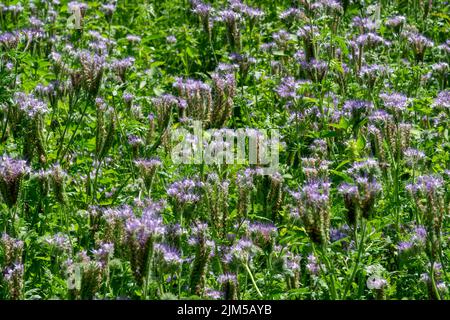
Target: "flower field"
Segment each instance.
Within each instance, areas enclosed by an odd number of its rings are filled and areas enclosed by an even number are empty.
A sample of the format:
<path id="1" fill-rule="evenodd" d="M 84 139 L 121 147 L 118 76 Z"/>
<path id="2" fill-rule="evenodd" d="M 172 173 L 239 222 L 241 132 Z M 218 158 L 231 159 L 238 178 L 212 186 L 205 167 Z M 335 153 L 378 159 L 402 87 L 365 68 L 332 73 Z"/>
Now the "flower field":
<path id="1" fill-rule="evenodd" d="M 78 300 L 97 299 L 165 300 L 198 299 L 227 300 L 450 300 L 450 94 L 449 83 L 450 45 L 450 4 L 443 0 L 163 0 L 73 1 L 54 0 L 4 1 L 0 3 L 0 300 L 44 299 Z"/>

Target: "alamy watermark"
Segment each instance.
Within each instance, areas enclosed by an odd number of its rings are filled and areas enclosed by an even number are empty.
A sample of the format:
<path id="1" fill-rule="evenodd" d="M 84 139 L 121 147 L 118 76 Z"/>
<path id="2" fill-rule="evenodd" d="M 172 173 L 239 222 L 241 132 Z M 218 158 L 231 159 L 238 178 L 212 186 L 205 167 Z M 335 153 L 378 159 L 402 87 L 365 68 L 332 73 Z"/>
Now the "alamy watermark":
<path id="1" fill-rule="evenodd" d="M 79 4 L 73 4 L 68 6 L 68 12 L 71 14 L 67 20 L 66 25 L 68 29 L 76 29 L 78 30 L 82 28 L 81 26 L 82 20 L 82 13 L 81 11 L 82 9 Z"/>
<path id="2" fill-rule="evenodd" d="M 201 121 L 193 121 L 191 131 L 182 127 L 169 130 L 171 145 L 175 145 L 171 153 L 171 157 L 174 164 L 202 164 L 231 165 L 235 164 L 240 165 L 256 165 L 260 170 L 261 174 L 270 175 L 278 171 L 279 159 L 280 136 L 278 129 L 255 129 L 251 128 L 233 129 L 212 129 L 204 130 Z M 70 16 L 67 21 L 67 27 L 70 29 L 82 29 L 83 9 L 79 4 L 72 4 L 68 9 Z"/>
<path id="3" fill-rule="evenodd" d="M 176 164 L 202 164 L 231 165 L 235 164 L 250 165 L 255 165 L 262 169 L 262 174 L 272 174 L 278 171 L 279 158 L 280 136 L 277 129 L 268 129 L 270 130 L 249 128 L 235 129 L 212 129 L 204 130 L 201 121 L 193 121 L 193 124 L 189 131 L 187 128 L 177 128 L 169 131 L 171 143 L 174 147 L 171 153 L 172 161 Z"/>

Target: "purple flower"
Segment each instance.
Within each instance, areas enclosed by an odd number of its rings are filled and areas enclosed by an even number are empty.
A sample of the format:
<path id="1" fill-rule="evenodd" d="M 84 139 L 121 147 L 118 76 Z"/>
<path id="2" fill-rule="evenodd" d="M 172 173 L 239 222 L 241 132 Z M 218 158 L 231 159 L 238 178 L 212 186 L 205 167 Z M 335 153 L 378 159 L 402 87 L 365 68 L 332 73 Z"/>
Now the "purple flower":
<path id="1" fill-rule="evenodd" d="M 33 27 L 31 28 L 38 29 L 44 26 L 44 24 L 41 20 L 37 18 L 32 16 L 32 17 L 29 18 L 30 25 Z"/>
<path id="2" fill-rule="evenodd" d="M 303 82 L 301 82 L 294 79 L 296 78 L 290 77 L 285 77 L 287 78 L 283 78 L 280 84 L 276 90 L 277 94 L 282 98 L 289 99 L 294 99 L 299 97 L 300 96 L 296 93 L 299 87 Z"/>
<path id="3" fill-rule="evenodd" d="M 2 248 L 3 256 L 3 262 L 4 266 L 6 266 L 13 264 L 22 262 L 22 255 L 24 246 L 24 242 L 22 240 L 16 239 L 10 236 L 6 233 L 3 233 L 0 239 L 0 248 Z"/>
<path id="4" fill-rule="evenodd" d="M 241 12 L 243 12 L 241 13 L 249 18 L 254 22 L 254 20 L 263 18 L 265 14 L 261 9 L 249 7 L 250 6 L 244 6 L 244 7 Z"/>
<path id="5" fill-rule="evenodd" d="M 415 54 L 417 62 L 418 61 L 423 61 L 425 50 L 434 46 L 434 43 L 423 35 L 417 33 L 407 32 L 406 34 L 407 40 L 411 46 Z"/>
<path id="6" fill-rule="evenodd" d="M 393 16 L 386 20 L 385 24 L 389 27 L 393 28 L 397 28 L 402 25 L 406 22 L 406 18 L 403 16 Z"/>
<path id="7" fill-rule="evenodd" d="M 320 244 L 325 244 L 329 239 L 330 211 L 330 188 L 331 184 L 327 181 L 316 180 L 311 180 L 304 185 L 296 192 L 291 192 L 292 197 L 295 199 L 300 219 L 304 225 L 308 234 L 313 241 Z"/>
<path id="8" fill-rule="evenodd" d="M 45 241 L 47 243 L 51 246 L 63 252 L 68 252 L 72 247 L 69 237 L 66 235 L 61 233 L 57 233 L 51 237 L 46 238 Z"/>
<path id="9" fill-rule="evenodd" d="M 441 192 L 444 183 L 442 177 L 439 176 L 429 175 L 418 176 L 416 183 L 408 184 L 406 188 L 412 195 L 425 194 L 433 194 Z"/>
<path id="10" fill-rule="evenodd" d="M 92 250 L 92 252 L 97 261 L 99 261 L 104 267 L 108 262 L 108 261 L 112 256 L 114 252 L 114 244 L 112 243 L 101 243 L 98 249 L 96 249 Z"/>
<path id="11" fill-rule="evenodd" d="M 384 110 L 376 110 L 372 112 L 369 117 L 368 116 L 370 122 L 377 125 L 384 125 L 390 122 L 392 122 L 393 118 L 393 116 L 388 113 Z"/>
<path id="12" fill-rule="evenodd" d="M 375 31 L 378 27 L 375 21 L 374 21 L 370 18 L 363 18 L 359 16 L 353 18 L 351 25 L 353 27 L 359 28 L 361 31 L 361 33 Z"/>
<path id="13" fill-rule="evenodd" d="M 183 262 L 183 260 L 180 255 L 180 252 L 175 248 L 169 246 L 165 244 L 155 244 L 154 246 L 154 250 L 155 252 L 160 258 L 163 263 L 170 267 L 175 267 L 179 265 Z"/>
<path id="14" fill-rule="evenodd" d="M 105 15 L 109 20 L 115 11 L 116 9 L 116 8 L 115 4 L 108 3 L 106 4 L 102 4 L 101 6 L 101 10 Z"/>
<path id="15" fill-rule="evenodd" d="M 307 259 L 307 263 L 306 267 L 308 271 L 311 275 L 318 275 L 320 270 L 320 266 L 318 262 L 316 257 L 312 254 L 310 254 Z"/>
<path id="16" fill-rule="evenodd" d="M 357 210 L 360 205 L 359 200 L 360 202 L 360 197 L 359 193 L 358 186 L 352 184 L 344 183 L 338 187 L 338 191 L 343 197 L 345 206 L 347 210 L 347 219 L 350 224 L 354 224 L 356 221 Z"/>
<path id="17" fill-rule="evenodd" d="M 372 103 L 368 101 L 356 100 L 347 100 L 344 104 L 342 110 L 344 114 L 355 119 L 359 119 L 362 115 L 367 115 L 373 109 L 373 105 Z"/>
<path id="18" fill-rule="evenodd" d="M 444 75 L 448 72 L 449 68 L 449 66 L 448 64 L 444 62 L 439 62 L 441 63 L 438 63 L 431 65 L 431 70 L 432 68 L 433 72 Z"/>
<path id="19" fill-rule="evenodd" d="M 176 37 L 172 35 L 169 36 L 168 37 L 167 35 L 166 40 L 168 44 L 175 44 L 177 41 Z"/>
<path id="20" fill-rule="evenodd" d="M 387 75 L 392 72 L 392 70 L 386 66 L 377 64 L 374 64 L 370 65 L 366 65 L 362 66 L 358 74 L 360 78 L 365 79 L 367 82 L 369 86 L 374 87 L 373 86 L 377 79 Z"/>
<path id="21" fill-rule="evenodd" d="M 336 0 L 320 0 L 312 4 L 311 5 L 311 9 L 314 10 L 327 10 L 332 11 L 341 12 L 343 9 L 340 3 L 340 1 Z"/>
<path id="22" fill-rule="evenodd" d="M 13 264 L 13 266 L 12 267 L 8 267 L 4 273 L 4 279 L 8 282 L 13 282 L 16 277 L 21 276 L 19 277 L 23 276 L 24 268 L 23 264 Z"/>
<path id="23" fill-rule="evenodd" d="M 111 70 L 115 71 L 123 82 L 125 78 L 126 71 L 134 65 L 135 59 L 132 57 L 126 57 L 128 58 L 120 59 L 115 59 L 111 62 L 110 66 Z"/>
<path id="24" fill-rule="evenodd" d="M 435 108 L 446 109 L 450 109 L 450 90 L 444 90 L 446 91 L 441 91 L 434 100 L 433 104 L 431 105 Z"/>
<path id="25" fill-rule="evenodd" d="M 82 72 L 83 82 L 86 88 L 92 95 L 96 95 L 99 89 L 105 65 L 105 56 L 92 53 L 87 51 L 83 51 L 79 53 L 79 59 L 82 66 Z"/>
<path id="26" fill-rule="evenodd" d="M 414 242 L 418 242 L 423 244 L 426 241 L 427 233 L 426 229 L 422 226 L 418 226 L 414 228 L 414 233 L 411 239 Z"/>
<path id="27" fill-rule="evenodd" d="M 160 159 L 156 158 L 151 158 L 153 159 L 139 159 L 134 161 L 135 165 L 139 168 L 143 169 L 145 171 L 150 171 L 154 168 L 162 165 L 162 163 Z"/>
<path id="28" fill-rule="evenodd" d="M 342 183 L 338 188 L 338 192 L 346 196 L 356 197 L 358 194 L 358 190 L 357 186 L 346 183 Z"/>
<path id="29" fill-rule="evenodd" d="M 435 46 L 434 45 L 434 43 L 430 40 L 424 36 L 420 34 L 418 34 L 410 33 L 407 38 L 408 42 L 412 45 L 414 50 L 419 51 L 417 52 L 422 51 L 426 48 Z"/>
<path id="30" fill-rule="evenodd" d="M 159 97 L 153 98 L 152 102 L 155 107 L 157 111 L 158 117 L 158 122 L 163 130 L 167 124 L 168 125 L 169 120 L 171 115 L 174 108 L 179 111 L 183 111 L 187 108 L 188 104 L 186 100 L 179 98 L 169 94 L 164 94 Z"/>
<path id="31" fill-rule="evenodd" d="M 4 271 L 3 277 L 6 283 L 9 293 L 11 299 L 17 300 L 22 298 L 22 293 L 24 285 L 24 265 L 20 263 L 15 263 Z"/>
<path id="32" fill-rule="evenodd" d="M 127 35 L 126 38 L 129 42 L 134 43 L 140 43 L 141 41 L 141 37 L 134 35 Z"/>
<path id="33" fill-rule="evenodd" d="M 18 180 L 24 175 L 30 172 L 30 168 L 27 165 L 26 161 L 22 160 L 17 160 L 8 156 L 4 155 L 0 160 L 0 181 L 7 183 L 11 183 Z"/>
<path id="34" fill-rule="evenodd" d="M 267 43 L 262 43 L 260 46 L 260 50 L 264 52 L 270 52 L 274 49 L 276 48 L 276 44 L 274 42 L 271 42 Z"/>
<path id="35" fill-rule="evenodd" d="M 167 190 L 167 194 L 172 197 L 180 204 L 191 204 L 195 203 L 199 201 L 201 197 L 201 191 L 204 186 L 202 182 L 189 179 L 185 179 L 180 181 L 177 181 L 171 184 Z"/>
<path id="36" fill-rule="evenodd" d="M 411 148 L 409 148 L 404 151 L 404 153 L 405 159 L 407 164 L 411 166 L 416 165 L 417 163 L 425 158 L 425 153 L 419 150 Z"/>
<path id="37" fill-rule="evenodd" d="M 375 33 L 371 32 L 359 35 L 356 39 L 356 43 L 360 46 L 365 47 L 372 47 L 372 48 L 376 47 L 380 45 L 384 45 L 388 46 L 391 44 L 382 37 Z"/>
<path id="38" fill-rule="evenodd" d="M 400 111 L 404 111 L 408 105 L 409 99 L 405 96 L 399 93 L 390 93 L 392 94 L 385 93 L 381 93 L 379 96 L 383 102 L 384 107 L 389 110 L 393 111 L 396 113 Z"/>
<path id="39" fill-rule="evenodd" d="M 304 69 L 307 70 L 311 79 L 317 82 L 321 82 L 322 80 L 325 76 L 328 70 L 328 66 L 327 62 L 319 60 L 317 60 L 313 58 L 309 62 L 305 61 L 301 61 L 301 64 Z"/>
<path id="40" fill-rule="evenodd" d="M 24 270 L 24 268 L 23 264 L 15 264 L 11 267 L 7 268 L 4 274 L 4 276 L 5 280 L 9 282 L 10 281 L 19 274 L 22 275 Z"/>
<path id="41" fill-rule="evenodd" d="M 26 94 L 18 91 L 15 95 L 14 99 L 20 110 L 24 112 L 28 117 L 33 118 L 39 115 L 43 115 L 49 112 L 47 104 L 37 99 L 31 94 Z"/>
<path id="42" fill-rule="evenodd" d="M 335 242 L 340 240 L 348 236 L 348 231 L 349 233 L 350 229 L 348 225 L 345 225 L 339 228 L 331 228 L 330 233 L 330 238 L 331 242 Z"/>
<path id="43" fill-rule="evenodd" d="M 219 284 L 224 284 L 230 282 L 237 283 L 237 278 L 235 274 L 227 273 L 219 276 L 217 280 Z"/>
<path id="44" fill-rule="evenodd" d="M 303 17 L 304 17 L 304 12 L 297 8 L 289 8 L 281 13 L 278 17 L 282 20 L 292 20 L 299 19 Z"/>
<path id="45" fill-rule="evenodd" d="M 76 9 L 80 9 L 83 13 L 84 12 L 88 9 L 88 5 L 85 3 L 80 2 L 76 1 L 72 1 L 68 3 L 68 7 L 70 11 L 70 12 L 74 12 Z"/>
<path id="46" fill-rule="evenodd" d="M 223 10 L 221 11 L 220 11 L 218 16 L 218 20 L 224 22 L 228 24 L 233 24 L 240 20 L 242 17 L 240 14 L 232 10 Z"/>
<path id="47" fill-rule="evenodd" d="M 441 281 L 436 284 L 436 288 L 443 294 L 446 294 L 448 291 L 447 285 L 443 282 Z"/>
<path id="48" fill-rule="evenodd" d="M 255 223 L 250 223 L 249 227 L 249 231 L 259 237 L 263 238 L 265 242 L 269 242 L 272 237 L 277 234 L 277 229 L 274 225 L 270 223 L 254 222 Z"/>
<path id="49" fill-rule="evenodd" d="M 195 222 L 191 227 L 191 236 L 188 240 L 188 244 L 192 246 L 198 246 L 200 243 L 205 244 L 211 248 L 212 248 L 216 245 L 213 241 L 207 240 L 208 236 L 208 231 L 209 231 L 207 223 Z"/>
<path id="50" fill-rule="evenodd" d="M 4 200 L 10 208 L 16 204 L 20 187 L 21 181 L 24 176 L 30 172 L 30 169 L 27 164 L 25 160 L 18 160 L 5 155 L 0 158 L 0 192 Z"/>
<path id="51" fill-rule="evenodd" d="M 190 97 L 197 96 L 198 94 L 202 95 L 203 92 L 211 93 L 211 87 L 207 84 L 202 82 L 202 81 L 191 79 L 176 78 L 173 87 L 179 91 L 180 95 L 181 96 L 185 96 Z"/>
<path id="52" fill-rule="evenodd" d="M 208 288 L 205 291 L 205 296 L 211 299 L 216 300 L 222 299 L 224 295 L 224 293 L 220 291 L 215 290 Z"/>
<path id="53" fill-rule="evenodd" d="M 163 220 L 159 213 L 162 209 L 158 203 L 153 203 L 144 209 L 142 216 L 140 218 L 136 217 L 131 217 L 126 222 L 125 229 L 127 233 L 129 238 L 133 238 L 138 241 L 142 245 L 146 245 L 148 238 L 157 238 L 162 236 L 165 232 L 165 227 L 163 223 Z"/>
<path id="54" fill-rule="evenodd" d="M 445 53 L 450 54 L 450 40 L 447 40 L 446 42 L 438 46 L 438 49 Z"/>
<path id="55" fill-rule="evenodd" d="M 369 180 L 369 178 L 367 177 L 358 177 L 356 180 L 357 185 L 358 183 L 359 188 L 363 194 L 368 195 L 374 196 L 378 194 L 382 189 L 381 185 L 377 182 L 373 180 Z"/>
<path id="56" fill-rule="evenodd" d="M 130 93 L 126 92 L 125 92 L 122 97 L 124 101 L 126 104 L 130 104 L 134 98 L 134 95 Z"/>
<path id="57" fill-rule="evenodd" d="M 367 286 L 369 289 L 376 290 L 381 290 L 385 287 L 386 287 L 388 283 L 387 282 L 386 280 L 378 276 L 371 276 L 367 281 Z"/>
<path id="58" fill-rule="evenodd" d="M 228 264 L 235 262 L 244 262 L 251 258 L 254 254 L 256 252 L 259 250 L 251 240 L 246 238 L 239 239 L 233 246 L 232 245 L 229 249 L 224 255 L 224 262 Z"/>
<path id="59" fill-rule="evenodd" d="M 411 249 L 412 247 L 413 249 L 413 243 L 411 242 L 399 242 L 397 246 L 397 250 L 398 249 L 400 253 L 403 253 Z"/>
<path id="60" fill-rule="evenodd" d="M 286 45 L 286 43 L 290 40 L 291 36 L 290 33 L 282 29 L 272 34 L 272 37 L 277 44 L 282 47 Z"/>
<path id="61" fill-rule="evenodd" d="M 193 5 L 193 7 L 192 12 L 198 15 L 203 18 L 207 18 L 211 13 L 213 9 L 211 6 L 211 5 L 204 3 L 200 1 L 195 1 Z"/>
<path id="62" fill-rule="evenodd" d="M 7 48 L 14 48 L 18 45 L 20 40 L 20 36 L 18 32 L 7 32 L 5 33 L 1 33 L 0 36 L 0 44 L 6 47 Z"/>
<path id="63" fill-rule="evenodd" d="M 131 146 L 135 147 L 140 146 L 144 144 L 143 140 L 139 137 L 135 135 L 129 135 L 128 138 L 128 142 Z"/>
<path id="64" fill-rule="evenodd" d="M 312 39 L 318 37 L 320 33 L 318 27 L 313 25 L 307 25 L 300 27 L 300 28 L 297 33 L 297 36 L 301 39 L 305 40 Z"/>
<path id="65" fill-rule="evenodd" d="M 353 163 L 351 167 L 346 172 L 356 179 L 360 178 L 361 177 L 369 177 L 373 178 L 375 176 L 379 174 L 379 165 L 378 161 L 372 158 L 368 158 L 368 159 L 361 161 Z"/>
<path id="66" fill-rule="evenodd" d="M 299 272 L 301 269 L 300 263 L 301 257 L 300 255 L 292 254 L 294 253 L 288 251 L 285 255 L 286 261 L 285 259 L 286 264 L 285 265 L 286 271 L 287 271 L 292 274 L 292 273 Z"/>

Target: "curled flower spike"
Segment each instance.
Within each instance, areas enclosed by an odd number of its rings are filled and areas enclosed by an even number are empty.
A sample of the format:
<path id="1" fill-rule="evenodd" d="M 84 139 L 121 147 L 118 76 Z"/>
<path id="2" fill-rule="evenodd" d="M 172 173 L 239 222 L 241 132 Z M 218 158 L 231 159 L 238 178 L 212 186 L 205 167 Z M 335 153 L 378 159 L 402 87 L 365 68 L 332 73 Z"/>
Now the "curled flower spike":
<path id="1" fill-rule="evenodd" d="M 12 208 L 17 202 L 21 184 L 23 177 L 31 171 L 27 164 L 25 160 L 18 160 L 5 155 L 0 158 L 0 192 L 4 201 L 8 207 Z"/>
<path id="2" fill-rule="evenodd" d="M 443 219 L 446 209 L 444 189 L 444 179 L 440 176 L 430 175 L 418 176 L 416 183 L 411 183 L 406 186 L 406 190 L 410 193 L 415 202 L 417 209 L 421 215 L 426 228 L 427 240 L 427 248 L 429 256 L 434 260 L 438 258 L 440 250 L 440 241 Z"/>
<path id="3" fill-rule="evenodd" d="M 223 274 L 218 277 L 218 283 L 221 285 L 224 299 L 227 300 L 237 300 L 238 287 L 238 283 L 237 278 L 235 274 L 225 273 L 227 274 Z"/>
<path id="4" fill-rule="evenodd" d="M 15 300 L 22 299 L 23 295 L 24 281 L 24 265 L 19 263 L 11 266 L 6 269 L 3 276 L 7 286 L 10 298 L 10 299 Z"/>
<path id="5" fill-rule="evenodd" d="M 304 225 L 306 230 L 312 241 L 319 244 L 327 244 L 329 240 L 330 218 L 330 183 L 325 181 L 313 181 L 302 186 L 298 192 L 291 192 L 291 194 L 296 201 L 299 216 Z"/>

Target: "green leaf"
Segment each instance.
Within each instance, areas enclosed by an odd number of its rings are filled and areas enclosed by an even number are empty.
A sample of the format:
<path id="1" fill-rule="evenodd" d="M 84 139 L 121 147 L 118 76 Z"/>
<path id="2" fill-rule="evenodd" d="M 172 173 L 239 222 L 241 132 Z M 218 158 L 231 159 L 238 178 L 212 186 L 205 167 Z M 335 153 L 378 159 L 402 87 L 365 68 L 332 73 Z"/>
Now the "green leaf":
<path id="1" fill-rule="evenodd" d="M 336 171 L 337 170 L 346 165 L 346 164 L 352 162 L 348 159 L 343 161 L 336 167 Z"/>
<path id="2" fill-rule="evenodd" d="M 157 67 L 165 64 L 165 62 L 163 61 L 155 61 L 151 63 L 151 67 Z"/>
<path id="3" fill-rule="evenodd" d="M 330 170 L 330 174 L 331 173 L 341 178 L 346 182 L 351 183 L 353 181 L 348 175 L 343 172 L 335 170 Z"/>
<path id="4" fill-rule="evenodd" d="M 186 50 L 186 52 L 190 58 L 196 58 L 197 54 L 197 53 L 193 51 L 190 47 L 187 47 Z"/>

